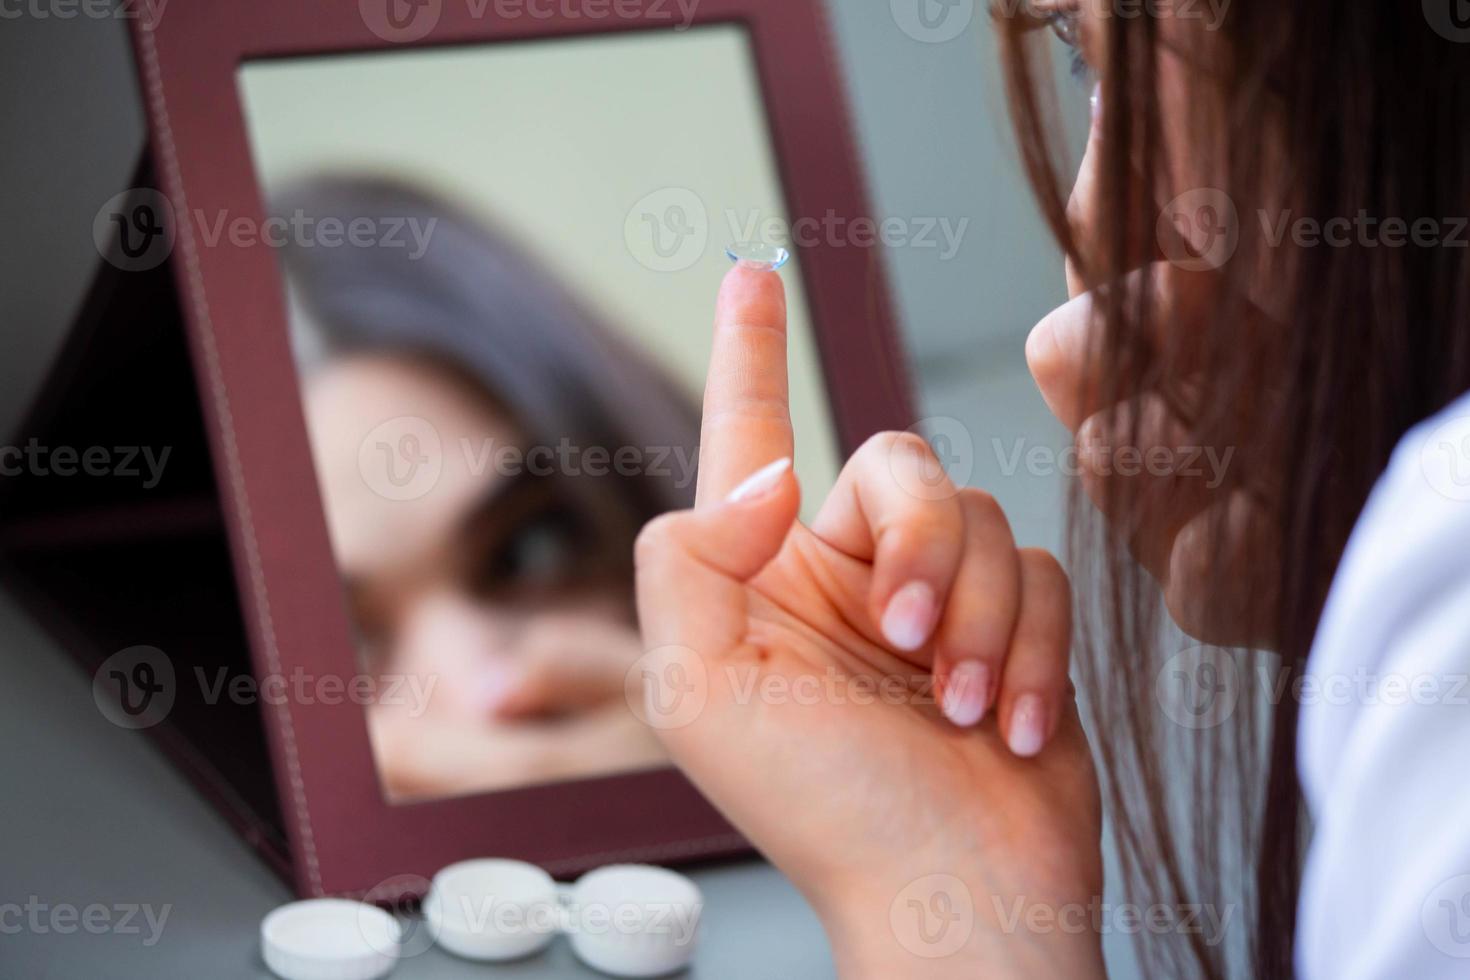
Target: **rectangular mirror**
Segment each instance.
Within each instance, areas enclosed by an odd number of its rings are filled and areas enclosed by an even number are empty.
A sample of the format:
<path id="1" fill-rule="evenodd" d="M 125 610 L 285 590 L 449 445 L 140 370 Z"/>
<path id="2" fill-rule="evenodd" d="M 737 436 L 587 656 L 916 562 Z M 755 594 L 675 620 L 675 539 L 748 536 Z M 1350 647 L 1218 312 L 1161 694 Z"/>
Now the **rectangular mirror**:
<path id="1" fill-rule="evenodd" d="M 790 247 L 788 216 L 746 29 L 726 23 L 691 30 L 250 62 L 238 74 L 254 164 L 279 245 L 301 396 L 322 503 L 364 670 L 385 695 L 368 708 L 374 758 L 389 800 L 415 801 L 664 765 L 658 742 L 626 701 L 626 680 L 641 652 L 633 618 L 631 548 L 638 527 L 662 511 L 692 504 L 698 448 L 699 398 L 711 343 L 712 285 L 729 265 L 724 246 L 765 236 Z M 838 445 L 797 260 L 788 270 L 791 386 L 799 474 L 809 501 L 820 501 L 836 473 Z"/>
<path id="2" fill-rule="evenodd" d="M 615 861 L 679 862 L 742 853 L 746 843 L 675 768 L 636 716 L 640 648 L 632 606 L 632 541 L 644 521 L 693 500 L 702 381 L 726 245 L 758 240 L 792 249 L 786 269 L 796 466 L 810 511 L 834 478 L 839 460 L 872 433 L 914 423 L 874 236 L 830 232 L 871 217 L 818 0 L 705 0 L 690 6 L 575 0 L 503 10 L 482 4 L 196 0 L 135 35 L 159 187 L 142 187 L 118 213 L 165 230 L 158 288 L 177 288 L 189 358 L 176 360 L 181 400 L 197 391 L 198 472 L 211 474 L 208 530 L 229 566 L 209 581 L 233 581 L 250 681 L 309 692 L 254 704 L 266 749 L 279 824 L 251 837 L 309 895 L 419 890 L 440 866 L 487 854 L 533 861 L 559 876 Z M 222 751 L 206 716 L 185 732 L 169 718 L 150 732 L 181 735 L 193 760 Z M 201 652 L 174 642 L 166 653 L 186 678 Z M 241 765 L 215 765 L 199 784 L 235 783 Z M 127 344 L 127 320 L 111 317 L 110 335 Z M 104 242 L 104 255 L 127 255 L 127 242 Z"/>

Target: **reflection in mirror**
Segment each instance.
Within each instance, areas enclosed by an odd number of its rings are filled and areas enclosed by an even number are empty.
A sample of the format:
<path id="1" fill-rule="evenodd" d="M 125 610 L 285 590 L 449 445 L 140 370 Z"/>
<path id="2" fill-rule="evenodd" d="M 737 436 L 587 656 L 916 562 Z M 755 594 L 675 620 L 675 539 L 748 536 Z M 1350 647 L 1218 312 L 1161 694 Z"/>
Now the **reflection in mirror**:
<path id="1" fill-rule="evenodd" d="M 728 262 L 722 246 L 783 227 L 784 211 L 745 34 L 733 26 L 692 31 L 253 63 L 240 76 L 257 172 L 277 227 L 304 410 L 326 519 L 364 669 L 384 679 L 368 725 L 385 794 L 397 803 L 665 765 L 658 742 L 631 710 L 627 680 L 641 652 L 632 604 L 632 543 L 643 522 L 693 500 L 702 378 L 714 290 Z M 797 468 L 811 500 L 832 481 L 836 449 L 799 278 L 788 269 Z"/>

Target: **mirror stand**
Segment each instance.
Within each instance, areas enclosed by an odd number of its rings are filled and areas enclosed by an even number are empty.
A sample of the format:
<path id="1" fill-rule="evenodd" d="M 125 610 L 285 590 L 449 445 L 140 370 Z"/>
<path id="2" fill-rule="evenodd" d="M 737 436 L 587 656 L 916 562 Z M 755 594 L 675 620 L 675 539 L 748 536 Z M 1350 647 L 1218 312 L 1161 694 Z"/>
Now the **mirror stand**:
<path id="1" fill-rule="evenodd" d="M 92 676 L 101 714 L 128 729 L 146 729 L 169 758 L 280 875 L 290 878 L 290 862 L 260 706 L 224 694 L 251 674 L 251 656 L 171 263 L 133 272 L 101 260 L 71 329 L 23 424 L 8 445 L 18 450 L 0 483 L 0 563 L 9 592 Z M 105 664 L 115 653 L 149 647 L 147 671 L 139 675 L 137 655 L 115 677 Z M 146 156 L 136 171 L 133 187 L 154 186 Z M 172 699 L 161 712 L 149 701 Z"/>

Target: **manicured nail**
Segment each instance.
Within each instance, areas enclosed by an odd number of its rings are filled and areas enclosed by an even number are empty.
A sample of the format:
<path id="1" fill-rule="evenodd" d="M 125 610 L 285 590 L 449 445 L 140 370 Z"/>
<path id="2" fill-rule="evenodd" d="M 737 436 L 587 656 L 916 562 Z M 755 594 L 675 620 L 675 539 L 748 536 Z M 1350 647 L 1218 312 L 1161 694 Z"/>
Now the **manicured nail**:
<path id="1" fill-rule="evenodd" d="M 881 629 L 886 640 L 895 648 L 906 651 L 916 650 L 926 642 L 937 622 L 939 611 L 935 592 L 926 582 L 913 581 L 900 588 L 890 599 L 881 620 Z"/>
<path id="2" fill-rule="evenodd" d="M 775 488 L 787 470 L 791 467 L 792 461 L 790 457 L 784 457 L 764 466 L 747 478 L 729 493 L 727 501 L 733 503 L 755 498 Z"/>
<path id="3" fill-rule="evenodd" d="M 1018 698 L 1012 710 L 1008 741 L 1009 746 L 1014 754 L 1023 757 L 1035 756 L 1043 746 L 1046 728 L 1045 708 L 1041 698 L 1034 694 L 1026 694 Z"/>
<path id="4" fill-rule="evenodd" d="M 953 666 L 945 683 L 941 704 L 942 712 L 957 727 L 970 727 L 979 723 L 985 715 L 989 700 L 990 680 L 990 671 L 988 666 L 980 661 L 964 660 Z"/>

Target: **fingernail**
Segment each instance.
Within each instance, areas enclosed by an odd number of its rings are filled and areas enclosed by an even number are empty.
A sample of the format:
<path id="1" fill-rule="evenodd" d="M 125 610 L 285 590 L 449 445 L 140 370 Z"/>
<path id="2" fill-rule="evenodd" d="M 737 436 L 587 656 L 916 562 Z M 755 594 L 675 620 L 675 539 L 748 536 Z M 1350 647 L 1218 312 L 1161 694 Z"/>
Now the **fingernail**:
<path id="1" fill-rule="evenodd" d="M 890 599 L 881 620 L 881 629 L 886 640 L 895 648 L 906 651 L 916 650 L 925 643 L 936 624 L 939 612 L 935 592 L 926 582 L 913 581 L 900 588 Z"/>
<path id="2" fill-rule="evenodd" d="M 941 707 L 944 714 L 955 726 L 970 727 L 979 723 L 985 715 L 989 697 L 990 671 L 987 665 L 979 661 L 967 660 L 960 662 L 951 669 L 942 696 Z"/>
<path id="3" fill-rule="evenodd" d="M 1046 726 L 1045 709 L 1042 700 L 1038 695 L 1026 694 L 1018 698 L 1012 711 L 1008 742 L 1010 748 L 1015 755 L 1023 757 L 1035 756 L 1043 746 Z"/>
<path id="4" fill-rule="evenodd" d="M 791 466 L 792 461 L 790 457 L 784 457 L 766 465 L 747 478 L 729 493 L 727 501 L 733 503 L 755 498 L 775 488 L 785 473 Z"/>
<path id="5" fill-rule="evenodd" d="M 1092 119 L 1094 123 L 1099 120 L 1101 113 L 1101 83 L 1095 84 L 1090 97 L 1090 102 Z"/>

